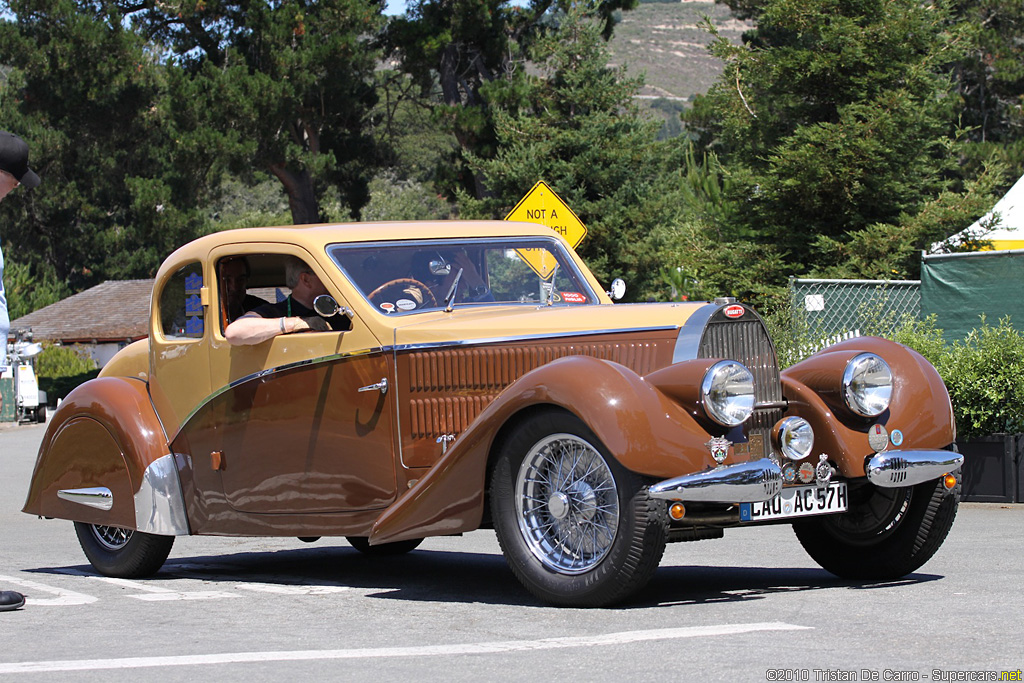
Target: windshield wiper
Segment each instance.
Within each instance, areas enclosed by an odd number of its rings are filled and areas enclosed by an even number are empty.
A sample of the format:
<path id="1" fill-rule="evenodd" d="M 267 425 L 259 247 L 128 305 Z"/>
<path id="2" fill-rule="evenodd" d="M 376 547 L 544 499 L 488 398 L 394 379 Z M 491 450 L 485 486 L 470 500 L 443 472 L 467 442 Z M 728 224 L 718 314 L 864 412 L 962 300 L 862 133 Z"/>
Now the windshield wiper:
<path id="1" fill-rule="evenodd" d="M 451 312 L 453 309 L 455 299 L 460 281 L 464 271 L 464 269 L 460 268 L 452 284 L 450 289 L 445 298 L 445 312 Z"/>
<path id="2" fill-rule="evenodd" d="M 548 307 L 553 305 L 555 296 L 557 292 L 556 285 L 555 286 L 557 275 L 558 269 L 558 265 L 556 264 L 553 271 L 551 281 L 551 287 L 548 293 L 548 298 L 546 304 Z"/>

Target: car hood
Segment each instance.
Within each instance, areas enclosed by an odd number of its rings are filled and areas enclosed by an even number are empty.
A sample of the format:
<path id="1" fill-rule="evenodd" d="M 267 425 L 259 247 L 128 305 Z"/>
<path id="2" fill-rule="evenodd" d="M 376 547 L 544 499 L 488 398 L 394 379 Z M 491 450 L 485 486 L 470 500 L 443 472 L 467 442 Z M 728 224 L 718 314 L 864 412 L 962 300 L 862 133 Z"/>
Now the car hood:
<path id="1" fill-rule="evenodd" d="M 447 342 L 457 343 L 550 337 L 562 335 L 595 334 L 623 331 L 678 329 L 699 311 L 701 323 L 717 305 L 702 302 L 687 303 L 611 304 L 588 306 L 471 306 L 456 307 L 450 314 L 441 311 L 395 320 L 409 323 L 394 326 L 394 343 L 396 347 L 413 347 L 421 345 L 435 345 Z"/>

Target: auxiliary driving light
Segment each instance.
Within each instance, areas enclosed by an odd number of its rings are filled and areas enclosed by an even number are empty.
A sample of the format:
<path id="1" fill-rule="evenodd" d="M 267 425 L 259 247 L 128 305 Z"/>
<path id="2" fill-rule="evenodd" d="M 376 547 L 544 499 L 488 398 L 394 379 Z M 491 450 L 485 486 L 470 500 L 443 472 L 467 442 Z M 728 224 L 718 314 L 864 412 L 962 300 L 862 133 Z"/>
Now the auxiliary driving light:
<path id="1" fill-rule="evenodd" d="M 942 483 L 946 490 L 950 490 L 954 489 L 958 482 L 957 477 L 951 473 L 946 473 L 942 479 Z"/>
<path id="2" fill-rule="evenodd" d="M 669 506 L 669 515 L 673 520 L 678 521 L 683 519 L 686 512 L 685 507 L 682 503 L 676 502 Z"/>
<path id="3" fill-rule="evenodd" d="M 814 444 L 814 438 L 813 429 L 808 421 L 803 418 L 795 416 L 791 416 L 783 419 L 777 423 L 773 430 L 773 435 L 775 443 L 784 456 L 791 460 L 802 460 L 810 455 Z"/>

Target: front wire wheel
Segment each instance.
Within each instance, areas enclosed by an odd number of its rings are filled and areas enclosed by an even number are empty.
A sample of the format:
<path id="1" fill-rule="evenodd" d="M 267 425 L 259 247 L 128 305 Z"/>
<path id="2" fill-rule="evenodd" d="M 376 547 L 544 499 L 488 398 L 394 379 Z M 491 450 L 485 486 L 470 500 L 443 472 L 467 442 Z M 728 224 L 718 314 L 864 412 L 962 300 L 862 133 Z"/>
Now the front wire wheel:
<path id="1" fill-rule="evenodd" d="M 168 558 L 175 537 L 150 534 L 117 527 L 74 522 L 77 537 L 86 556 L 94 568 L 103 575 L 121 578 L 141 578 L 149 576 L 157 572 Z"/>
<path id="2" fill-rule="evenodd" d="M 551 603 L 567 606 L 604 606 L 623 600 L 645 585 L 659 564 L 665 548 L 667 523 L 663 506 L 649 498 L 643 479 L 619 465 L 584 422 L 569 413 L 551 411 L 531 418 L 505 443 L 493 467 L 490 494 L 493 521 L 500 545 L 513 572 L 530 592 Z"/>
<path id="3" fill-rule="evenodd" d="M 619 506 L 616 482 L 606 461 L 590 443 L 572 434 L 558 433 L 547 437 L 536 443 L 526 456 L 518 472 L 514 496 L 519 531 L 535 557 L 549 569 L 571 575 L 584 573 L 599 564 L 613 544 L 618 528 Z"/>

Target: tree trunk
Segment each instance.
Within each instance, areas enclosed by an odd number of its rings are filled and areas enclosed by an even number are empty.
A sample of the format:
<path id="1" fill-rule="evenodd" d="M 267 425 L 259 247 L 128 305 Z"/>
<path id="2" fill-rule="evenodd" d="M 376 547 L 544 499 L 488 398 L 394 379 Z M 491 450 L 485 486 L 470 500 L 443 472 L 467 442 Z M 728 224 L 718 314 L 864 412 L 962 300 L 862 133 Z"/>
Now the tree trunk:
<path id="1" fill-rule="evenodd" d="M 294 225 L 317 223 L 321 221 L 318 202 L 314 189 L 312 175 L 305 169 L 299 172 L 292 172 L 277 164 L 270 165 L 270 170 L 282 183 L 288 197 L 289 205 Z"/>

